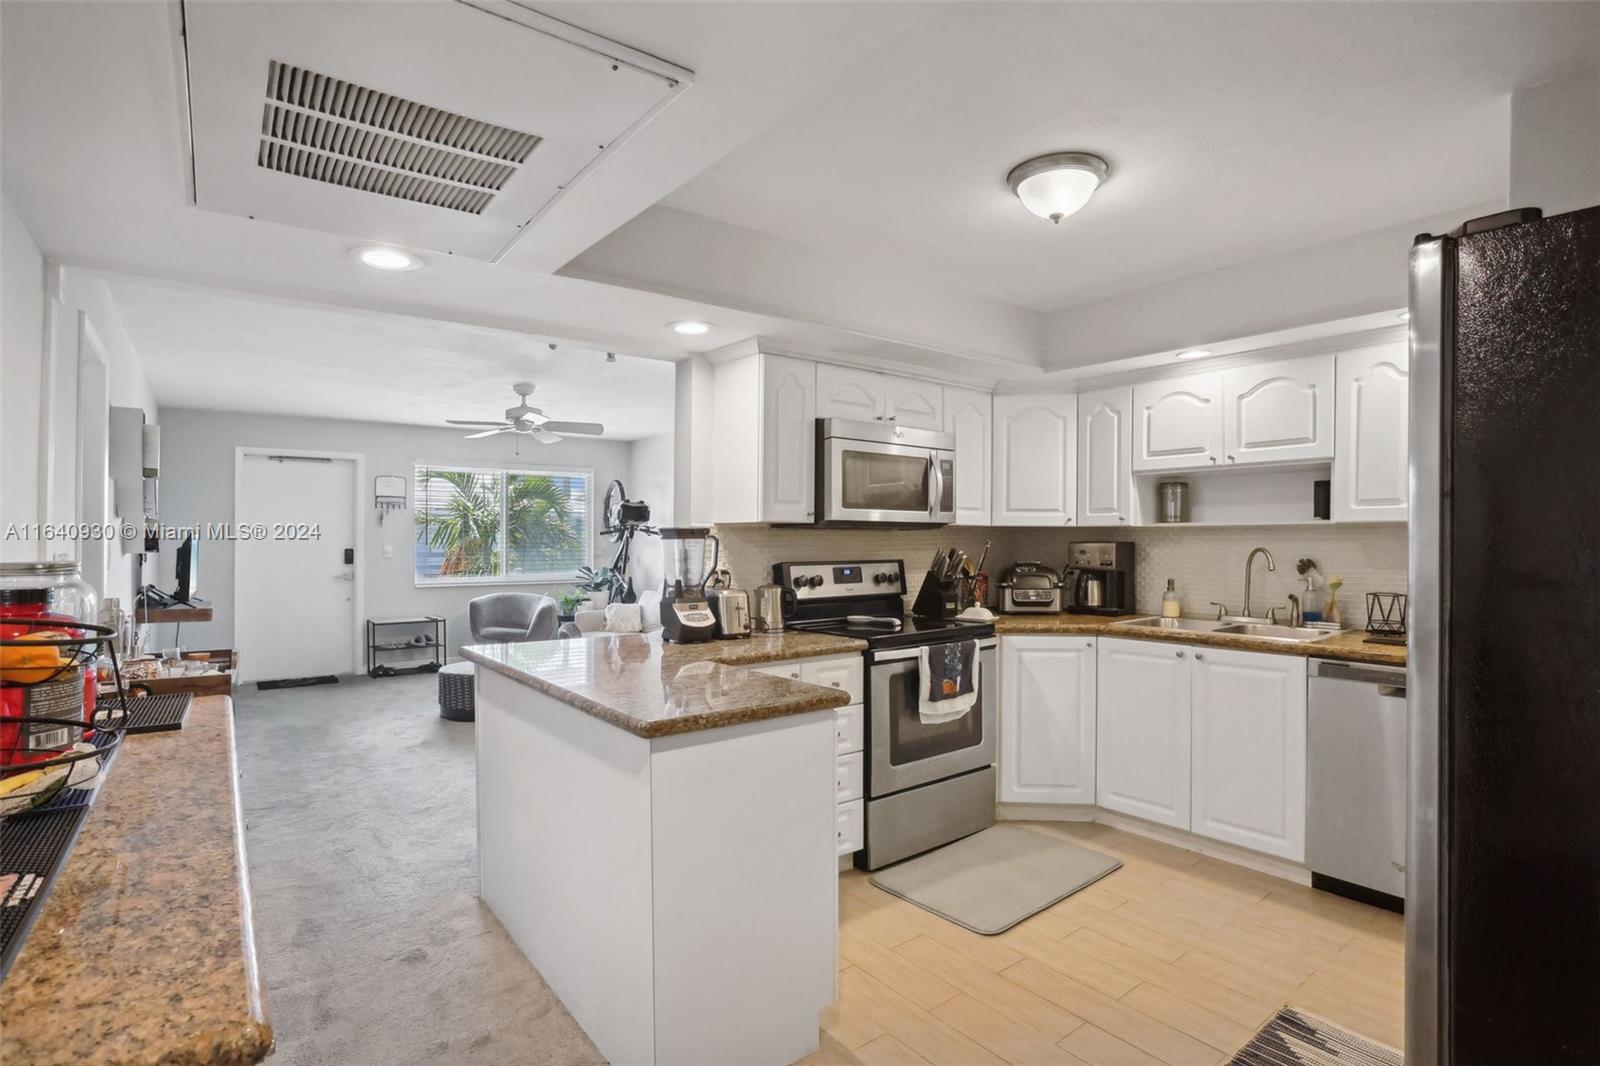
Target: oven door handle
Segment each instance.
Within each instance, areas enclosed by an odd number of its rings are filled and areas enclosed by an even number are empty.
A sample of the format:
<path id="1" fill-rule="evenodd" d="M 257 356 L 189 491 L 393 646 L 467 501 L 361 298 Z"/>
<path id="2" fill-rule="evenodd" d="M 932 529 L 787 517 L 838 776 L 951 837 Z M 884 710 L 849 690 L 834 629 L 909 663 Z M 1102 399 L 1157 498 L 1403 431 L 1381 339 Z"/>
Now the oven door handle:
<path id="1" fill-rule="evenodd" d="M 872 653 L 872 665 L 916 659 L 920 655 L 921 648 L 911 648 Z M 997 647 L 997 638 L 983 638 L 978 641 L 979 652 Z M 951 643 L 948 641 L 940 641 L 936 643 Z"/>

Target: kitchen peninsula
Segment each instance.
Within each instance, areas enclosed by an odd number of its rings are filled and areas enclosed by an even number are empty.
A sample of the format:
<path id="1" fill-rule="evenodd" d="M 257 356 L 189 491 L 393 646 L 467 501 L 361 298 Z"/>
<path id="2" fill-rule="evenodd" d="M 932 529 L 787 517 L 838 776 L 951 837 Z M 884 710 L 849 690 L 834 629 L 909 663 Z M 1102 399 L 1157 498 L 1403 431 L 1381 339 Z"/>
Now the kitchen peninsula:
<path id="1" fill-rule="evenodd" d="M 476 671 L 479 894 L 609 1061 L 637 1063 L 787 1063 L 817 1048 L 819 1014 L 834 998 L 837 879 L 835 848 L 835 713 L 850 697 L 843 691 L 747 670 L 741 664 L 860 653 L 859 641 L 806 634 L 785 634 L 698 645 L 664 645 L 657 635 L 611 634 L 580 639 L 464 648 Z"/>

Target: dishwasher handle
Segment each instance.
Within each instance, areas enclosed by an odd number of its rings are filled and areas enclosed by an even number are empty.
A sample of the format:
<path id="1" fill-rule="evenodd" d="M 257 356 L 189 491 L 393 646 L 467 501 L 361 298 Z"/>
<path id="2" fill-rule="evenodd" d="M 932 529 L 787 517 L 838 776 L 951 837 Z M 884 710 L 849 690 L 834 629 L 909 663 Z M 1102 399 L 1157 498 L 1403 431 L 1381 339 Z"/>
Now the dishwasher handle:
<path id="1" fill-rule="evenodd" d="M 1325 660 L 1317 660 L 1313 663 L 1312 677 L 1322 679 L 1352 681 L 1378 685 L 1382 696 L 1404 698 L 1406 694 L 1406 671 L 1399 668 Z"/>

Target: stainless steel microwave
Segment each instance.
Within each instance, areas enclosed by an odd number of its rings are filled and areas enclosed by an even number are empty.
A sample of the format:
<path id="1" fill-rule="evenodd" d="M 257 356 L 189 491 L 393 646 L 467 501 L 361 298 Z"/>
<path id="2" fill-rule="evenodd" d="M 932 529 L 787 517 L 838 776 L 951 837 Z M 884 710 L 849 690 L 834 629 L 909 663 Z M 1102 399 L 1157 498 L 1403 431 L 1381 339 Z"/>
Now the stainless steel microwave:
<path id="1" fill-rule="evenodd" d="M 828 418 L 817 420 L 816 511 L 818 525 L 890 525 L 902 527 L 946 525 L 954 520 L 954 474 L 955 442 L 953 434 L 898 426 L 891 422 L 870 422 Z"/>

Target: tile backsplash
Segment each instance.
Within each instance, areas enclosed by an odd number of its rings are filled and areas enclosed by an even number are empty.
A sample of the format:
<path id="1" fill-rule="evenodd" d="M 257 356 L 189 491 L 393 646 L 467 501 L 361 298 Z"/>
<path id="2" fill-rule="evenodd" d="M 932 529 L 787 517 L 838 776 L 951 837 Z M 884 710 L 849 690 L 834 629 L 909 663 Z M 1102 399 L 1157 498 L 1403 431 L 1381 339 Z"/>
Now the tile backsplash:
<path id="1" fill-rule="evenodd" d="M 769 581 L 771 563 L 782 560 L 905 559 L 910 595 L 914 597 L 931 556 L 939 549 L 956 546 L 976 559 L 986 541 L 993 541 L 986 569 L 995 583 L 1005 565 L 1020 559 L 1038 559 L 1058 568 L 1067 559 L 1067 543 L 1077 540 L 1132 540 L 1136 546 L 1136 607 L 1142 613 L 1158 613 L 1167 578 L 1175 578 L 1187 615 L 1204 616 L 1215 612 L 1208 602 L 1221 601 L 1233 612 L 1241 607 L 1246 556 L 1257 545 L 1269 549 L 1277 567 L 1270 573 L 1261 559 L 1256 564 L 1252 582 L 1252 604 L 1259 615 L 1272 605 L 1287 606 L 1287 595 L 1304 587 L 1295 568 L 1299 558 L 1313 558 L 1324 577 L 1340 577 L 1345 582 L 1339 594 L 1346 625 L 1364 626 L 1366 592 L 1406 590 L 1407 534 L 1404 524 L 1319 524 L 1237 527 L 1153 527 L 1072 530 L 955 526 L 929 530 L 821 529 L 736 525 L 715 527 L 736 586 L 749 589 Z"/>

